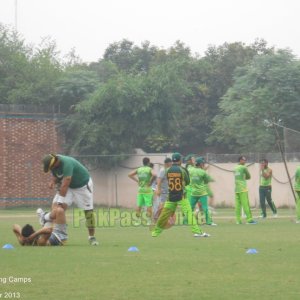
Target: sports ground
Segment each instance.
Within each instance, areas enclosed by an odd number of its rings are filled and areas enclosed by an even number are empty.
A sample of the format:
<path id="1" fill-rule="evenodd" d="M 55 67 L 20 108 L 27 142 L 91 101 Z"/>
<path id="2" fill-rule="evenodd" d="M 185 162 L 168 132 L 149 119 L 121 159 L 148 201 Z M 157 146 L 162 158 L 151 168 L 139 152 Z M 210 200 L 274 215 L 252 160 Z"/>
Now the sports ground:
<path id="1" fill-rule="evenodd" d="M 294 211 L 289 209 L 280 209 L 278 218 L 270 218 L 261 221 L 256 225 L 235 225 L 234 209 L 218 209 L 214 219 L 218 226 L 214 227 L 203 226 L 203 229 L 212 235 L 208 238 L 194 238 L 187 226 L 175 226 L 165 231 L 158 238 L 152 238 L 148 227 L 121 227 L 117 225 L 113 227 L 97 228 L 97 237 L 100 242 L 98 247 L 90 246 L 87 241 L 87 233 L 85 227 L 75 228 L 72 224 L 72 210 L 68 211 L 69 241 L 66 247 L 22 247 L 18 245 L 11 229 L 13 223 L 21 224 L 30 223 L 39 228 L 37 219 L 32 209 L 7 209 L 0 211 L 0 240 L 1 244 L 0 281 L 0 299 L 140 299 L 146 300 L 151 299 L 261 299 L 299 299 L 300 291 L 299 279 L 300 269 L 299 247 L 300 243 L 299 224 L 295 224 Z M 2 249 L 3 244 L 13 244 L 14 250 Z M 257 249 L 257 254 L 246 254 L 248 249 Z M 133 245 L 140 251 L 134 252 L 127 251 Z M 253 211 L 254 217 L 259 211 Z"/>

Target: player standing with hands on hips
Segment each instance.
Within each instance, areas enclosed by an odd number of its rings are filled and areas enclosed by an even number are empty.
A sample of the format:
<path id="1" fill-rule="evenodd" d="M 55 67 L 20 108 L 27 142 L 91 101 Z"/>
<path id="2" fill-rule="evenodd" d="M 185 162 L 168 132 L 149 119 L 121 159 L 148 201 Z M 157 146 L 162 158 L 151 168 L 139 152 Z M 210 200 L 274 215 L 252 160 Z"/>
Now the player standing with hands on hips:
<path id="1" fill-rule="evenodd" d="M 45 173 L 51 171 L 53 177 L 49 185 L 50 188 L 54 188 L 56 184 L 59 188 L 53 200 L 53 205 L 61 205 L 65 210 L 74 202 L 79 208 L 84 210 L 86 221 L 86 226 L 88 227 L 89 237 L 89 243 L 95 247 L 99 244 L 95 237 L 95 227 L 96 223 L 93 208 L 93 183 L 90 175 L 85 166 L 75 159 L 73 157 L 55 154 L 47 154 L 43 159 L 43 168 Z M 40 212 L 41 219 L 45 218 L 45 213 Z"/>

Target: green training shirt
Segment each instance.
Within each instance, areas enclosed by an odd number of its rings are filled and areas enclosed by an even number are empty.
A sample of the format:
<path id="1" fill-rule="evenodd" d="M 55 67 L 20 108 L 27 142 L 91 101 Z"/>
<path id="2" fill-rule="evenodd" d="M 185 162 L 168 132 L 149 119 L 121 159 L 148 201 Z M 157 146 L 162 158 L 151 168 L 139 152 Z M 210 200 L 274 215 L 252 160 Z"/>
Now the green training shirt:
<path id="1" fill-rule="evenodd" d="M 152 169 L 148 166 L 142 166 L 137 169 L 138 184 L 139 186 L 138 192 L 144 194 L 152 193 L 151 184 L 152 173 Z"/>
<path id="2" fill-rule="evenodd" d="M 248 192 L 246 180 L 250 179 L 251 177 L 249 172 L 246 166 L 239 164 L 234 168 L 235 184 L 235 193 Z"/>
<path id="3" fill-rule="evenodd" d="M 271 186 L 272 176 L 271 176 L 267 178 L 266 179 L 263 175 L 263 173 L 268 173 L 272 170 L 269 168 L 270 167 L 266 168 L 262 170 L 261 169 L 260 178 L 260 186 Z"/>
<path id="4" fill-rule="evenodd" d="M 203 196 L 208 194 L 207 189 L 207 184 L 211 181 L 212 181 L 211 177 L 206 173 L 206 171 L 200 168 L 195 167 L 190 170 L 189 171 L 190 178 L 191 194 L 193 196 Z"/>
<path id="5" fill-rule="evenodd" d="M 294 187 L 295 191 L 300 191 L 300 168 L 299 166 L 296 170 L 295 177 L 295 182 Z"/>
<path id="6" fill-rule="evenodd" d="M 71 182 L 69 186 L 71 188 L 80 188 L 84 186 L 89 182 L 90 176 L 88 170 L 78 161 L 72 157 L 60 155 L 57 155 L 60 163 L 58 167 L 51 170 L 52 174 L 59 180 L 61 180 L 65 177 L 69 177 L 70 176 L 72 177 Z"/>

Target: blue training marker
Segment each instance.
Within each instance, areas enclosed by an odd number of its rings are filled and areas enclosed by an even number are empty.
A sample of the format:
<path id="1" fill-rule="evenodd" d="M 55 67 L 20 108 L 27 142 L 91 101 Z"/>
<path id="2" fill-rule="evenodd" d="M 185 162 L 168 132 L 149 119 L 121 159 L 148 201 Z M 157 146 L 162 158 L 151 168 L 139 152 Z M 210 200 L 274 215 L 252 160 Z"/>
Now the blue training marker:
<path id="1" fill-rule="evenodd" d="M 257 254 L 258 252 L 256 249 L 252 248 L 249 249 L 245 252 L 248 254 Z"/>
<path id="2" fill-rule="evenodd" d="M 137 247 L 133 246 L 129 248 L 128 251 L 129 252 L 138 252 L 139 250 Z"/>
<path id="3" fill-rule="evenodd" d="M 1 248 L 6 249 L 14 249 L 14 246 L 10 244 L 6 244 Z"/>

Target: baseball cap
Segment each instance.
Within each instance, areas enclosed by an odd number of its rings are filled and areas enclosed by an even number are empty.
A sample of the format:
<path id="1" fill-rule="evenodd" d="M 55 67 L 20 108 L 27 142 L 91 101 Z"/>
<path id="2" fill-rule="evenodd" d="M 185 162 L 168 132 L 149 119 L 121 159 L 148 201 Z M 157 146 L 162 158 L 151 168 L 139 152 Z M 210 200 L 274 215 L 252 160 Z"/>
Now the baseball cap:
<path id="1" fill-rule="evenodd" d="M 181 160 L 181 154 L 177 152 L 176 152 L 172 154 L 172 160 L 173 162 L 177 162 Z"/>
<path id="2" fill-rule="evenodd" d="M 205 163 L 205 159 L 202 157 L 197 157 L 195 161 L 197 165 L 198 164 Z"/>
<path id="3" fill-rule="evenodd" d="M 43 169 L 46 174 L 51 168 L 54 164 L 56 160 L 56 155 L 52 154 L 47 154 L 43 159 L 42 161 L 43 165 Z"/>
<path id="4" fill-rule="evenodd" d="M 164 163 L 169 163 L 173 161 L 169 158 L 166 158 L 164 161 Z"/>
<path id="5" fill-rule="evenodd" d="M 185 161 L 189 161 L 190 160 L 197 155 L 193 154 L 189 154 L 185 157 Z"/>

